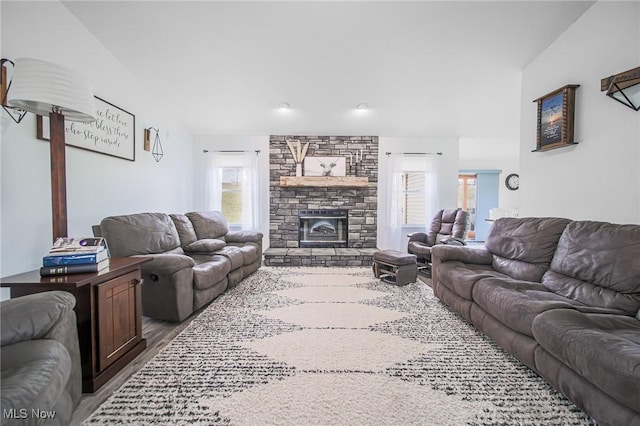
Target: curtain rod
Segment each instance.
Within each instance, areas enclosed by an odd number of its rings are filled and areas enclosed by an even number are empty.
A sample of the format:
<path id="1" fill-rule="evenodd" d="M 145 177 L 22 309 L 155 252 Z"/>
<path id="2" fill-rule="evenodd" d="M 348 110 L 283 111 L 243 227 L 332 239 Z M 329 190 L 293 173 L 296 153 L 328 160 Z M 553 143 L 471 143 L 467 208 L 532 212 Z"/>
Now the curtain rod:
<path id="1" fill-rule="evenodd" d="M 442 156 L 443 154 L 442 152 L 438 152 L 434 153 L 430 152 L 399 152 L 395 153 L 389 152 L 384 153 L 388 156 L 391 155 L 435 155 Z"/>
<path id="2" fill-rule="evenodd" d="M 262 150 L 257 150 L 253 151 L 249 150 L 222 150 L 210 151 L 205 149 L 204 148 L 203 153 L 207 153 L 211 152 L 216 153 L 239 153 L 250 152 L 254 152 L 257 154 L 256 155 L 260 153 L 261 151 Z"/>

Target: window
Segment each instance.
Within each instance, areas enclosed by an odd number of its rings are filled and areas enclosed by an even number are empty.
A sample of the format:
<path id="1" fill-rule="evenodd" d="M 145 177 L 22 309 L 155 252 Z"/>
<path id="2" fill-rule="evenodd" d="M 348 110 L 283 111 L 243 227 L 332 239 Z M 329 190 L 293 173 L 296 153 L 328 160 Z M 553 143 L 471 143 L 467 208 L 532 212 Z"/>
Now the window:
<path id="1" fill-rule="evenodd" d="M 401 203 L 402 215 L 402 224 L 422 224 L 426 223 L 425 202 L 425 172 L 410 172 L 406 171 L 402 173 L 402 199 Z"/>
<path id="2" fill-rule="evenodd" d="M 243 200 L 243 189 L 246 190 L 250 189 L 242 185 L 241 179 L 242 177 L 242 169 L 235 167 L 233 168 L 222 168 L 222 190 L 221 211 L 230 224 L 239 224 L 242 222 Z"/>
<path id="3" fill-rule="evenodd" d="M 413 153 L 388 154 L 388 160 L 381 179 L 386 185 L 380 218 L 382 225 L 378 238 L 378 242 L 381 246 L 395 250 L 406 250 L 407 238 L 407 232 L 422 231 L 440 207 L 438 192 L 438 168 L 436 155 Z"/>
<path id="4" fill-rule="evenodd" d="M 242 229 L 257 229 L 259 217 L 258 211 L 259 201 L 259 190 L 257 180 L 257 161 L 255 152 L 242 152 L 238 153 L 212 153 L 210 158 L 207 191 L 207 197 L 209 201 L 209 209 L 221 211 L 225 217 L 231 229 L 237 230 Z"/>

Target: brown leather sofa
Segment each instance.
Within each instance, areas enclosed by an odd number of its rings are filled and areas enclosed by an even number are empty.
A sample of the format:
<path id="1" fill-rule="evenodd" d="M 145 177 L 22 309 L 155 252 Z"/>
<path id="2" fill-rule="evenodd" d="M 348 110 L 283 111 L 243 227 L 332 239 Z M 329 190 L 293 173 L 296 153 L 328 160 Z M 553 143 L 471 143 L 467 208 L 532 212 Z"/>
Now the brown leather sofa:
<path id="1" fill-rule="evenodd" d="M 94 226 L 94 234 L 105 237 L 112 257 L 138 256 L 151 257 L 153 261 L 142 264 L 142 302 L 143 316 L 175 322 L 181 321 L 259 268 L 262 262 L 262 233 L 251 231 L 229 231 L 227 221 L 220 212 L 192 212 L 187 214 L 143 213 L 108 217 L 102 220 L 98 227 Z"/>
<path id="2" fill-rule="evenodd" d="M 618 225 L 609 223 L 551 218 L 500 218 L 492 225 L 484 249 L 449 246 L 434 246 L 432 252 L 434 294 L 450 307 L 541 376 L 602 425 L 640 425 L 640 321 L 636 316 L 640 317 L 640 225 Z"/>

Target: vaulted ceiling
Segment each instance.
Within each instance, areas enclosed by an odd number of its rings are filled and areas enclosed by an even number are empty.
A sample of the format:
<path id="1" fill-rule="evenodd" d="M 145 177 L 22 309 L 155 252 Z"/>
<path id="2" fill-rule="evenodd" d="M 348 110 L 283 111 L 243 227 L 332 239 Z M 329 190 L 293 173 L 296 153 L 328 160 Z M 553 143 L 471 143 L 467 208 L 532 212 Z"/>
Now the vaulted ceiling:
<path id="1" fill-rule="evenodd" d="M 588 9 L 593 2 L 573 1 L 458 1 L 366 2 L 360 1 L 300 2 L 136 1 L 72 1 L 63 3 L 142 83 L 155 88 L 164 103 L 174 110 L 173 115 L 193 134 L 368 134 L 386 136 L 518 137 L 521 70 Z M 285 112 L 277 108 L 284 100 L 292 106 Z M 369 111 L 359 111 L 355 108 L 360 103 L 369 104 Z"/>

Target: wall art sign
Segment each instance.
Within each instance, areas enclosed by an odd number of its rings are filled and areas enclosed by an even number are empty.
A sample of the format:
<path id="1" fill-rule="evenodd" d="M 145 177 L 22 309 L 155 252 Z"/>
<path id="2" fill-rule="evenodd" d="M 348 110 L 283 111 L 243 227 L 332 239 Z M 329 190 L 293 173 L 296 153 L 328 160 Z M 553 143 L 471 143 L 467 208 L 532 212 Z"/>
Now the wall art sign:
<path id="1" fill-rule="evenodd" d="M 97 120 L 89 123 L 65 121 L 65 141 L 67 145 L 131 161 L 135 161 L 135 116 L 128 112 L 96 96 Z M 49 141 L 49 118 L 37 115 L 37 139 Z"/>
<path id="2" fill-rule="evenodd" d="M 580 85 L 567 85 L 533 101 L 538 103 L 537 124 L 537 144 L 535 151 L 543 151 L 577 144 L 574 140 L 575 91 Z"/>
<path id="3" fill-rule="evenodd" d="M 346 157 L 310 157 L 308 156 L 304 158 L 304 176 L 346 176 Z"/>

